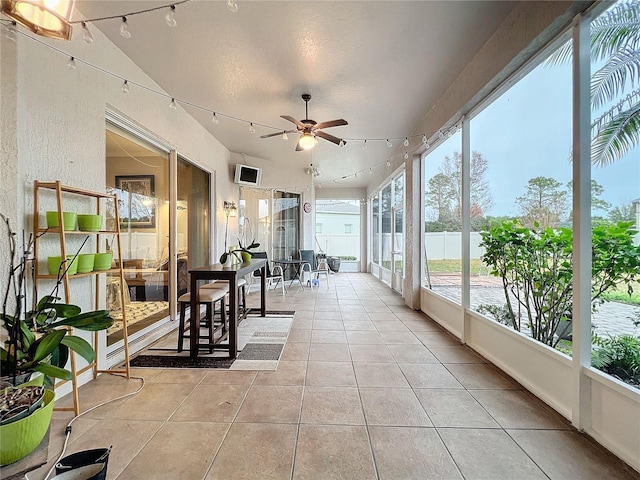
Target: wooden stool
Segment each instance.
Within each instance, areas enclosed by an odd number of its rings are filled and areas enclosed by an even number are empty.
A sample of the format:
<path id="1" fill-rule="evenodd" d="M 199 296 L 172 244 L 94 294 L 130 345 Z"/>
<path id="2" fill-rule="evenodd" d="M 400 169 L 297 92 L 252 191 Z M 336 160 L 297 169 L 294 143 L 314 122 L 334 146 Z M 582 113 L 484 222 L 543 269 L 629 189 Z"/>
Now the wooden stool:
<path id="1" fill-rule="evenodd" d="M 191 312 L 191 317 L 189 321 L 197 321 L 201 324 L 199 326 L 206 326 L 209 330 L 208 338 L 209 342 L 209 352 L 213 353 L 213 342 L 215 303 L 220 301 L 221 305 L 220 310 L 221 314 L 222 334 L 226 331 L 226 320 L 225 297 L 227 292 L 222 289 L 200 289 L 198 305 L 205 304 L 206 306 L 205 322 L 199 322 L 199 308 L 197 312 Z M 179 297 L 178 301 L 180 305 L 180 313 L 178 339 L 178 352 L 182 352 L 183 348 L 183 340 L 191 337 L 185 333 L 185 317 L 186 307 L 191 303 L 190 292 L 187 292 Z"/>
<path id="2" fill-rule="evenodd" d="M 243 278 L 238 278 L 238 296 L 241 300 L 240 305 L 244 313 L 246 310 L 246 289 L 247 281 Z M 204 285 L 200 287 L 201 291 L 211 289 L 225 289 L 228 293 L 229 287 L 229 282 L 224 280 L 214 280 L 213 282 Z"/>

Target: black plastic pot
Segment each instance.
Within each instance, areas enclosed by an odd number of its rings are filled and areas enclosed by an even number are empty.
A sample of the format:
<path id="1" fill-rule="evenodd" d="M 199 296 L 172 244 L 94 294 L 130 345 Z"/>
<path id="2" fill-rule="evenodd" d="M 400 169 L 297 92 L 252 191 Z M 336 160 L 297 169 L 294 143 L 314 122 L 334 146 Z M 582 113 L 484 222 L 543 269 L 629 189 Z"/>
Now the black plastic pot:
<path id="1" fill-rule="evenodd" d="M 327 259 L 330 270 L 336 273 L 339 271 L 340 265 L 340 258 L 338 257 L 328 257 L 328 259 Z"/>
<path id="2" fill-rule="evenodd" d="M 107 466 L 111 447 L 82 451 L 72 454 L 61 459 L 56 465 L 56 479 L 62 474 L 78 469 L 82 469 L 83 473 L 79 472 L 79 479 L 85 480 L 106 480 L 107 470 Z M 84 468 L 98 463 L 102 467 L 88 468 Z M 60 477 L 63 478 L 77 478 L 72 476 L 67 477 Z M 85 471 L 90 476 L 82 475 Z"/>

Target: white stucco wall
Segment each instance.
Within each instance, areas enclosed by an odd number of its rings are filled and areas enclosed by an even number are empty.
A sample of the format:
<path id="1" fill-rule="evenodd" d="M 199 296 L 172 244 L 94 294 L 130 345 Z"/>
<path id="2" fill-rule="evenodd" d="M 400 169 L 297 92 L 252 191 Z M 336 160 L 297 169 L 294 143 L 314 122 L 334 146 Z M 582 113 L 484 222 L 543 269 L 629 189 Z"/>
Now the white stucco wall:
<path id="1" fill-rule="evenodd" d="M 122 94 L 121 80 L 83 64 L 80 59 L 156 90 L 162 90 L 96 29 L 92 32 L 96 41 L 91 45 L 82 42 L 80 29 L 76 29 L 71 42 L 49 41 L 39 36 L 35 42 L 21 29 L 16 43 L 10 42 L 1 36 L 0 77 L 2 81 L 0 102 L 2 143 L 1 147 L 2 187 L 0 191 L 0 210 L 18 221 L 13 224 L 16 229 L 32 229 L 33 196 L 33 180 L 61 180 L 63 184 L 98 191 L 105 190 L 105 112 L 109 108 L 158 137 L 185 157 L 214 174 L 215 192 L 214 204 L 216 224 L 223 222 L 222 200 L 237 200 L 238 195 L 228 171 L 230 152 L 179 106 L 176 111 L 169 109 L 167 99 L 131 85 L 130 94 Z M 85 310 L 93 308 L 94 283 L 85 278 L 74 281 L 71 301 Z M 217 242 L 212 242 L 214 259 L 221 253 L 223 229 L 216 230 Z M 77 70 L 72 70 L 67 67 L 68 55 L 76 56 Z M 69 199 L 70 207 L 85 208 L 83 200 Z M 57 245 L 47 239 L 42 251 L 58 249 Z M 40 211 L 46 210 L 53 200 L 45 200 Z M 43 43 L 64 50 L 64 55 L 49 48 Z M 0 263 L 4 265 L 7 252 L 3 248 Z M 49 285 L 41 285 L 40 292 L 48 292 Z M 0 285 L 6 281 L 3 274 Z"/>

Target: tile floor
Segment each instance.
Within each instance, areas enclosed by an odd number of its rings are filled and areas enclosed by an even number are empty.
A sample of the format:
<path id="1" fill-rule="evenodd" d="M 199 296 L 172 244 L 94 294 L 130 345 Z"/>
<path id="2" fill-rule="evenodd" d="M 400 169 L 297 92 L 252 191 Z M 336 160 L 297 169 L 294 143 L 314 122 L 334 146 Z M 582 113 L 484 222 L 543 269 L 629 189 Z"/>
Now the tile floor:
<path id="1" fill-rule="evenodd" d="M 300 291 L 296 286 L 283 297 L 279 291 L 269 292 L 268 309 L 296 310 L 292 328 L 277 371 L 179 370 L 134 369 L 134 375 L 145 379 L 145 386 L 139 394 L 93 410 L 74 421 L 68 452 L 113 445 L 107 479 L 235 480 L 246 479 L 488 479 L 631 479 L 639 476 L 623 467 L 619 460 L 572 429 L 566 421 L 420 313 L 407 309 L 401 298 L 368 274 L 332 274 L 329 288 Z M 83 409 L 138 389 L 141 380 L 104 375 L 79 389 Z M 69 413 L 55 412 L 50 443 L 50 457 L 59 453 Z M 28 475 L 31 480 L 44 478 L 48 469 L 44 467 Z M 249 299 L 257 304 L 260 295 L 252 294 Z M 58 405 L 69 403 L 70 398 L 62 398 Z"/>

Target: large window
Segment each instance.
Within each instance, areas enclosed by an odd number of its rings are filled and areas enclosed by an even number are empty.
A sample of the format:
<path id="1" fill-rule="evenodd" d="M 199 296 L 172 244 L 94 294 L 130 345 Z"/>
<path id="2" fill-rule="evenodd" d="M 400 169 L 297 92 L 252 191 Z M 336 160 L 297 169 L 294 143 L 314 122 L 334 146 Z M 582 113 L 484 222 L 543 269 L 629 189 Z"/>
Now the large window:
<path id="1" fill-rule="evenodd" d="M 379 256 L 380 258 L 380 202 L 379 193 L 376 193 L 372 199 L 372 215 L 371 228 L 372 236 L 371 234 L 372 252 L 371 256 L 372 263 L 376 264 L 380 264 Z"/>
<path id="2" fill-rule="evenodd" d="M 462 279 L 462 245 L 461 238 L 462 216 L 462 181 L 461 132 L 456 132 L 447 137 L 435 148 L 428 150 L 423 160 L 424 189 L 424 240 L 423 244 L 424 266 L 423 285 L 460 304 Z"/>
<path id="3" fill-rule="evenodd" d="M 605 279 L 611 279 L 613 286 L 605 290 L 594 303 L 596 307 L 592 315 L 592 364 L 597 368 L 635 386 L 640 386 L 640 363 L 637 356 L 640 351 L 640 282 L 626 282 L 630 269 L 624 265 L 630 257 L 640 257 L 636 246 L 640 244 L 640 183 L 640 147 L 638 143 L 640 119 L 640 90 L 637 76 L 623 74 L 609 75 L 608 72 L 637 72 L 640 65 L 638 54 L 640 43 L 640 33 L 634 29 L 618 28 L 616 37 L 599 37 L 597 33 L 615 24 L 617 19 L 628 17 L 632 8 L 630 2 L 618 2 L 591 22 L 592 43 L 591 54 L 592 170 L 591 201 L 593 265 L 593 298 Z M 631 268 L 640 271 L 639 266 L 629 262 Z M 566 335 L 568 345 L 571 337 Z M 629 294 L 629 286 L 634 291 Z"/>
<path id="4" fill-rule="evenodd" d="M 556 63 L 557 48 L 542 57 L 520 75 L 516 82 L 471 120 L 471 251 L 470 307 L 548 345 L 555 345 L 558 337 L 554 335 L 555 311 L 561 315 L 571 308 L 571 275 L 570 254 L 565 247 L 571 247 L 572 197 L 571 184 L 572 104 L 571 60 Z M 491 229 L 484 241 L 479 231 Z M 500 275 L 490 275 L 491 270 L 498 271 Z"/>
<path id="5" fill-rule="evenodd" d="M 297 258 L 299 254 L 299 230 L 300 208 L 300 195 L 294 193 L 282 192 L 274 191 L 273 214 L 273 259 L 279 259 L 291 257 Z"/>
<path id="6" fill-rule="evenodd" d="M 356 260 L 360 258 L 360 200 L 324 199 L 317 199 L 315 204 L 316 220 L 323 228 L 320 230 L 316 229 L 315 245 L 328 255 L 339 257 L 343 260 Z"/>
<path id="7" fill-rule="evenodd" d="M 107 275 L 106 305 L 116 322 L 108 331 L 107 342 L 111 346 L 123 338 L 122 323 L 123 310 L 127 312 L 128 334 L 134 334 L 150 327 L 154 328 L 171 314 L 175 316 L 176 302 L 171 304 L 171 291 L 175 288 L 175 298 L 188 290 L 188 269 L 210 263 L 210 174 L 181 157 L 177 156 L 176 179 L 170 178 L 169 153 L 137 135 L 108 123 L 106 137 L 106 168 L 107 190 L 117 193 L 125 284 L 125 306 L 120 305 L 119 280 L 116 275 Z M 171 181 L 175 181 L 177 201 L 175 205 L 170 204 Z M 110 231 L 114 228 L 115 212 L 106 212 Z M 114 238 L 104 238 L 105 246 L 113 247 Z M 169 226 L 173 217 L 177 226 L 175 233 Z"/>
<path id="8" fill-rule="evenodd" d="M 125 296 L 125 306 L 121 305 L 119 293 L 119 278 L 115 275 L 108 275 L 106 287 L 106 306 L 115 321 L 108 331 L 107 341 L 109 346 L 123 338 L 122 324 L 123 310 L 126 309 L 129 335 L 134 333 L 169 315 L 169 283 L 172 276 L 169 271 L 169 154 L 136 136 L 109 124 L 106 134 L 106 173 L 107 189 L 116 193 L 118 200 L 118 211 L 120 222 L 122 257 L 126 287 Z M 115 227 L 115 212 L 107 212 L 107 225 L 112 231 Z M 115 238 L 106 237 L 102 248 L 114 248 Z"/>
<path id="9" fill-rule="evenodd" d="M 374 270 L 374 274 L 397 291 L 401 293 L 404 273 L 404 172 L 400 172 L 388 179 L 372 197 L 372 216 L 371 220 L 372 252 L 372 262 L 383 268 Z"/>

